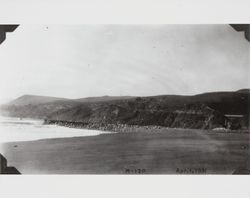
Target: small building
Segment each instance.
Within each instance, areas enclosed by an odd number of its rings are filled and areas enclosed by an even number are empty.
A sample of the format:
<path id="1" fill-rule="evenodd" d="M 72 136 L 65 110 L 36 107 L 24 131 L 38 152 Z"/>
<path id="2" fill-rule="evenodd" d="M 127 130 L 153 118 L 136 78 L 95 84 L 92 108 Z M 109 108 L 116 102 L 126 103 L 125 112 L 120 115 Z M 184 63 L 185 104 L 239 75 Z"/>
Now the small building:
<path id="1" fill-rule="evenodd" d="M 233 130 L 240 129 L 242 128 L 242 124 L 244 121 L 245 116 L 240 114 L 225 114 L 224 116 L 228 119 L 224 122 L 226 122 L 225 124 L 226 128 L 231 129 L 235 129 Z"/>

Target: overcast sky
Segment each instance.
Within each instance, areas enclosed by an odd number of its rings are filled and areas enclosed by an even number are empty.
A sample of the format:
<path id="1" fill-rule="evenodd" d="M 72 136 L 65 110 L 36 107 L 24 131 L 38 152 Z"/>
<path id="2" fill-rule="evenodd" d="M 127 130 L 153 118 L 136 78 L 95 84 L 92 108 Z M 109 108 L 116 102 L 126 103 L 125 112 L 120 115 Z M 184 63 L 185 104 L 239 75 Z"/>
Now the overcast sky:
<path id="1" fill-rule="evenodd" d="M 245 39 L 242 33 L 237 32 L 228 25 L 47 25 L 21 25 L 12 33 L 8 33 L 6 41 L 0 46 L 0 103 L 27 94 L 41 95 L 73 98 L 108 95 L 133 95 L 142 96 L 164 94 L 196 94 L 211 91 L 225 91 L 236 90 L 249 87 L 250 42 Z"/>

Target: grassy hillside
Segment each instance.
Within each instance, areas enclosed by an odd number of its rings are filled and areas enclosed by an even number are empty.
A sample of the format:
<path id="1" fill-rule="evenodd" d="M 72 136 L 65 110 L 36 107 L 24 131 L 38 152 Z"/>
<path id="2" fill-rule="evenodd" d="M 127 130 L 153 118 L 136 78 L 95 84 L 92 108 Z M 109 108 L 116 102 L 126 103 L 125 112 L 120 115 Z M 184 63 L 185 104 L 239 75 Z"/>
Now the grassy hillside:
<path id="1" fill-rule="evenodd" d="M 85 98 L 75 99 L 75 101 L 80 102 L 104 102 L 111 101 L 122 100 L 134 98 L 135 97 L 129 96 L 104 96 L 100 97 L 89 97 Z"/>
<path id="2" fill-rule="evenodd" d="M 170 127 L 193 128 L 200 128 L 207 129 L 219 127 L 226 127 L 225 124 L 228 120 L 224 115 L 226 114 L 243 115 L 243 120 L 240 125 L 245 128 L 249 126 L 249 90 L 245 89 L 234 92 L 214 92 L 201 94 L 192 96 L 166 95 L 147 97 L 109 97 L 107 96 L 72 100 L 66 99 L 35 97 L 31 97 L 25 96 L 25 103 L 22 97 L 1 108 L 11 116 L 45 118 L 51 120 L 59 120 L 89 123 L 112 124 L 145 125 L 157 125 Z M 40 98 L 40 104 L 37 98 Z M 35 98 L 34 102 L 31 101 Z M 48 102 L 44 101 L 51 100 Z"/>

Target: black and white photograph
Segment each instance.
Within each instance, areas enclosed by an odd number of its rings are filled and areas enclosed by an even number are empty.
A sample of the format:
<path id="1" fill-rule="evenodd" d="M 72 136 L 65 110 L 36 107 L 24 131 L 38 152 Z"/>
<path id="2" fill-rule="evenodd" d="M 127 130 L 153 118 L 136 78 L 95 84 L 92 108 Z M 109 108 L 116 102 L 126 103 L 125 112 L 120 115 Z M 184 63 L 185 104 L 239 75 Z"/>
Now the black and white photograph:
<path id="1" fill-rule="evenodd" d="M 1 24 L 0 30 L 0 174 L 20 174 L 24 175 L 51 174 L 144 175 L 231 175 L 235 174 L 250 175 L 250 145 L 249 141 L 250 81 L 249 75 L 250 67 L 250 25 L 245 24 L 83 24 Z"/>

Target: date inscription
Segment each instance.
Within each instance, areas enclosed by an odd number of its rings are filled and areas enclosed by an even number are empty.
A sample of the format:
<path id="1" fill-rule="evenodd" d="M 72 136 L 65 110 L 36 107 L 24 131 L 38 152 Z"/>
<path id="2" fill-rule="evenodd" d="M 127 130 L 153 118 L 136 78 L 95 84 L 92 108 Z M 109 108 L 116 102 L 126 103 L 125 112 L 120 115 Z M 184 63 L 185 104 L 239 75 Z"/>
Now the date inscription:
<path id="1" fill-rule="evenodd" d="M 206 174 L 207 170 L 206 168 L 177 168 L 176 171 L 177 174 Z"/>

